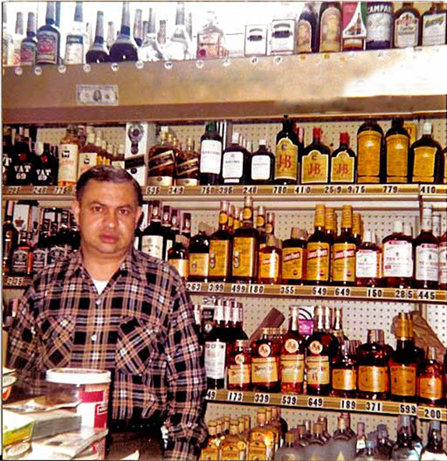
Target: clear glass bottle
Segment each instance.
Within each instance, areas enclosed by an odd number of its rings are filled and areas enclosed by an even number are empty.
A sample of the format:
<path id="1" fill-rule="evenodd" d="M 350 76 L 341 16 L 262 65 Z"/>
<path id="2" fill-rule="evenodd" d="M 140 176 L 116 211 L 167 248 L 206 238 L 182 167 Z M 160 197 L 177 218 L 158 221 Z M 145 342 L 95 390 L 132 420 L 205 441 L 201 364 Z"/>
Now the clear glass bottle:
<path id="1" fill-rule="evenodd" d="M 120 32 L 110 49 L 110 62 L 137 61 L 139 58 L 137 45 L 134 39 L 131 35 L 130 24 L 130 17 L 129 2 L 123 2 L 121 26 Z"/>
<path id="2" fill-rule="evenodd" d="M 398 424 L 397 439 L 392 449 L 391 458 L 393 461 L 410 460 L 420 460 L 419 453 L 415 449 L 412 442 L 411 433 L 411 429 L 410 416 L 404 415 L 400 415 L 398 420 Z"/>
<path id="3" fill-rule="evenodd" d="M 154 8 L 150 8 L 149 11 L 148 28 L 142 44 L 140 50 L 140 55 L 142 60 L 146 62 L 159 61 L 165 59 L 165 57 L 158 41 L 158 37 L 156 31 L 156 13 Z"/>
<path id="4" fill-rule="evenodd" d="M 424 461 L 447 460 L 447 452 L 444 450 L 441 426 L 441 421 L 430 421 L 429 425 L 428 434 L 428 438 L 427 443 L 423 449 L 421 453 L 420 461 Z"/>
<path id="5" fill-rule="evenodd" d="M 197 59 L 212 58 L 220 58 L 228 56 L 228 51 L 226 48 L 225 39 L 225 35 L 223 31 L 219 26 L 215 12 L 210 10 L 207 14 L 207 21 L 198 33 L 197 36 Z"/>
<path id="6" fill-rule="evenodd" d="M 166 59 L 177 60 L 187 60 L 193 58 L 192 44 L 185 23 L 185 2 L 177 2 L 175 25 L 173 32 L 166 45 L 164 52 Z"/>
<path id="7" fill-rule="evenodd" d="M 66 36 L 66 46 L 65 51 L 64 64 L 68 65 L 75 64 L 83 64 L 85 61 L 85 51 L 88 46 L 85 39 L 83 19 L 82 2 L 76 2 L 74 17 L 74 19 L 71 32 Z"/>

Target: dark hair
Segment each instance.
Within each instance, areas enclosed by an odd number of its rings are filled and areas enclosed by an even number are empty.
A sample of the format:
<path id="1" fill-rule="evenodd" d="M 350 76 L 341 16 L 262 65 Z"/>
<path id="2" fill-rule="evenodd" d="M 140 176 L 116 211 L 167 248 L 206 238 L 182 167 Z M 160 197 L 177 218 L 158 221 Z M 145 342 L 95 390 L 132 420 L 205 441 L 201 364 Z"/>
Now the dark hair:
<path id="1" fill-rule="evenodd" d="M 138 182 L 125 170 L 119 167 L 108 165 L 99 165 L 88 169 L 80 176 L 76 184 L 76 198 L 80 203 L 86 186 L 90 180 L 95 180 L 99 182 L 109 182 L 118 184 L 121 183 L 131 183 L 134 189 L 138 205 L 141 206 L 143 202 L 143 198 L 141 188 Z"/>

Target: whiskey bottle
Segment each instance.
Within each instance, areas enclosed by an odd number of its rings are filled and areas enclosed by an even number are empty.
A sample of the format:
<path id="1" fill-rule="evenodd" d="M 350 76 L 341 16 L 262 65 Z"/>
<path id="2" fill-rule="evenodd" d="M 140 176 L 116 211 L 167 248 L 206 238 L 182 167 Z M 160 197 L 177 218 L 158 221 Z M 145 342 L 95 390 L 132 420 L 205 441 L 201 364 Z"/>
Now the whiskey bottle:
<path id="1" fill-rule="evenodd" d="M 210 122 L 206 124 L 206 132 L 201 136 L 200 154 L 199 181 L 201 185 L 215 185 L 219 184 L 221 171 L 222 149 L 222 138 L 219 134 L 215 122 Z"/>
<path id="2" fill-rule="evenodd" d="M 417 373 L 417 395 L 420 403 L 430 405 L 441 405 L 444 398 L 444 393 L 443 384 L 444 374 L 443 365 L 437 359 L 436 347 L 427 347 L 426 356 L 425 360 L 419 365 Z"/>
<path id="3" fill-rule="evenodd" d="M 376 121 L 371 119 L 364 122 L 359 128 L 357 132 L 357 146 L 358 164 L 357 179 L 358 183 L 378 183 L 383 182 L 383 173 L 385 162 L 383 144 L 383 131 Z"/>
<path id="4" fill-rule="evenodd" d="M 385 139 L 386 145 L 386 183 L 408 183 L 409 144 L 409 136 L 403 125 L 403 119 L 399 117 L 392 119 L 392 127 L 387 131 Z"/>
<path id="5" fill-rule="evenodd" d="M 442 162 L 441 145 L 432 137 L 433 125 L 429 122 L 425 122 L 423 126 L 423 133 L 422 137 L 411 145 L 409 157 L 409 168 L 410 182 L 415 183 L 434 183 L 438 184 L 442 182 L 441 174 Z"/>
<path id="6" fill-rule="evenodd" d="M 447 17 L 447 12 L 443 5 L 443 2 L 432 2 L 430 9 L 422 15 L 422 38 L 421 42 L 422 46 L 431 46 L 442 45 L 446 43 Z"/>
<path id="7" fill-rule="evenodd" d="M 87 142 L 83 148 L 79 152 L 78 176 L 81 176 L 84 172 L 90 168 L 99 164 L 100 154 L 99 148 L 95 143 L 95 132 L 89 132 L 87 136 Z"/>
<path id="8" fill-rule="evenodd" d="M 229 280 L 231 275 L 232 238 L 228 228 L 229 201 L 221 201 L 220 205 L 219 220 L 219 227 L 217 231 L 213 233 L 210 239 L 209 254 L 209 272 L 208 277 L 210 281 L 220 281 L 225 282 Z"/>
<path id="9" fill-rule="evenodd" d="M 130 26 L 130 19 L 129 2 L 123 2 L 121 26 L 120 33 L 110 49 L 110 61 L 114 62 L 129 61 L 138 61 L 138 50 L 136 42 L 131 35 Z"/>
<path id="10" fill-rule="evenodd" d="M 245 340 L 236 340 L 235 342 L 230 344 L 228 357 L 227 380 L 227 388 L 230 390 L 249 391 L 251 387 L 251 358 L 250 354 L 249 341 Z"/>
<path id="11" fill-rule="evenodd" d="M 348 340 L 344 340 L 340 345 L 337 355 L 333 359 L 331 363 L 331 371 L 332 395 L 339 397 L 352 398 L 356 396 L 357 386 L 357 362 L 354 355 L 350 353 L 350 344 Z"/>
<path id="12" fill-rule="evenodd" d="M 192 59 L 193 57 L 192 43 L 185 24 L 185 2 L 177 2 L 176 13 L 175 26 L 172 34 L 164 50 L 165 58 L 175 60 L 185 60 Z"/>
<path id="13" fill-rule="evenodd" d="M 71 186 L 75 185 L 78 177 L 79 138 L 77 136 L 77 131 L 75 125 L 68 125 L 65 136 L 61 140 L 59 146 L 59 158 L 58 181 L 58 186 Z"/>
<path id="14" fill-rule="evenodd" d="M 22 230 L 19 234 L 17 245 L 12 253 L 11 260 L 11 272 L 16 275 L 20 275 L 24 276 L 31 275 L 32 271 L 32 258 L 33 254 L 32 249 L 29 242 L 32 234 L 27 232 L 26 230 Z"/>
<path id="15" fill-rule="evenodd" d="M 172 207 L 164 204 L 162 211 L 162 219 L 161 224 L 162 230 L 164 234 L 163 247 L 163 259 L 167 260 L 168 253 L 169 249 L 173 246 L 175 239 L 175 232 L 171 229 L 172 217 Z"/>
<path id="16" fill-rule="evenodd" d="M 366 231 L 364 236 L 363 243 L 358 246 L 356 256 L 356 285 L 358 286 L 375 287 L 380 286 L 382 275 L 382 253 L 380 249 L 373 241 L 372 236 L 370 231 Z"/>
<path id="17" fill-rule="evenodd" d="M 447 290 L 447 229 L 440 239 L 438 252 L 439 262 L 439 280 L 438 289 L 443 290 Z"/>
<path id="18" fill-rule="evenodd" d="M 280 348 L 278 343 L 273 339 L 270 328 L 263 328 L 260 338 L 252 343 L 251 347 L 252 367 L 252 373 L 251 378 L 253 390 L 259 392 L 278 392 L 280 388 L 279 375 L 279 362 Z"/>
<path id="19" fill-rule="evenodd" d="M 197 59 L 220 58 L 228 56 L 228 51 L 226 47 L 225 35 L 223 31 L 219 26 L 215 12 L 211 10 L 207 12 L 207 21 L 198 33 L 197 36 Z"/>
<path id="20" fill-rule="evenodd" d="M 306 450 L 306 459 L 324 459 L 327 454 L 326 440 L 323 436 L 323 428 L 320 422 L 312 423 L 312 433 L 309 439 L 309 444 Z"/>
<path id="21" fill-rule="evenodd" d="M 253 202 L 252 197 L 246 196 L 244 200 L 243 221 L 242 226 L 235 230 L 233 240 L 232 273 L 232 277 L 235 281 L 246 282 L 255 282 L 257 278 L 258 268 L 259 232 L 253 226 Z"/>
<path id="22" fill-rule="evenodd" d="M 45 268 L 47 264 L 48 254 L 49 249 L 48 246 L 49 240 L 48 240 L 50 228 L 50 223 L 48 219 L 42 219 L 42 223 L 40 228 L 38 240 L 33 250 L 33 254 L 32 273 L 36 273 Z"/>
<path id="23" fill-rule="evenodd" d="M 314 326 L 313 333 L 306 339 L 306 362 L 307 384 L 307 393 L 310 395 L 329 395 L 331 391 L 330 363 L 335 356 L 339 345 L 338 340 L 330 332 L 332 320 L 331 317 L 331 310 L 329 307 L 317 306 L 314 309 Z"/>
<path id="24" fill-rule="evenodd" d="M 402 7 L 394 13 L 393 24 L 394 34 L 393 47 L 398 48 L 415 47 L 419 45 L 420 41 L 420 32 L 421 30 L 420 25 L 421 19 L 418 10 L 413 6 L 413 2 L 403 2 Z"/>
<path id="25" fill-rule="evenodd" d="M 133 32 L 133 37 L 138 47 L 141 47 L 143 39 L 143 26 L 142 15 L 142 11 L 139 7 L 135 11 L 134 19 Z"/>
<path id="26" fill-rule="evenodd" d="M 95 37 L 93 42 L 86 54 L 86 63 L 94 63 L 109 62 L 109 54 L 107 46 L 104 39 L 104 15 L 103 11 L 97 11 L 96 27 L 95 32 Z"/>
<path id="27" fill-rule="evenodd" d="M 61 36 L 59 28 L 56 24 L 55 17 L 56 13 L 55 8 L 56 2 L 51 1 L 47 3 L 45 24 L 40 27 L 37 32 L 37 48 L 36 63 L 37 65 L 52 64 L 60 64 L 60 44 Z"/>
<path id="28" fill-rule="evenodd" d="M 330 148 L 321 143 L 321 129 L 315 127 L 313 130 L 313 140 L 311 144 L 306 147 L 301 158 L 301 180 L 302 184 L 328 184 L 330 177 Z"/>
<path id="29" fill-rule="evenodd" d="M 20 66 L 20 55 L 21 43 L 24 37 L 23 12 L 19 11 L 16 15 L 15 31 L 13 35 L 13 48 L 12 65 L 15 67 Z"/>
<path id="30" fill-rule="evenodd" d="M 439 269 L 439 265 L 438 242 L 432 233 L 432 206 L 428 204 L 424 204 L 422 212 L 421 229 L 421 233 L 413 240 L 414 260 L 415 265 L 414 270 L 414 288 L 437 289 L 438 285 Z"/>
<path id="31" fill-rule="evenodd" d="M 282 258 L 281 265 L 282 283 L 287 284 L 303 284 L 306 278 L 307 244 L 304 231 L 295 227 L 292 227 L 290 239 L 285 240 L 282 245 Z"/>
<path id="32" fill-rule="evenodd" d="M 182 212 L 182 217 L 180 233 L 186 237 L 188 241 L 188 247 L 189 245 L 189 241 L 191 237 L 191 213 L 188 213 L 184 212 L 183 214 Z"/>
<path id="33" fill-rule="evenodd" d="M 197 186 L 199 182 L 198 180 L 199 172 L 199 153 L 194 150 L 194 141 L 190 138 L 186 138 L 186 146 L 184 150 L 182 150 L 176 160 L 176 184 L 186 186 Z"/>
<path id="34" fill-rule="evenodd" d="M 441 214 L 438 212 L 433 212 L 432 217 L 432 231 L 433 235 L 437 240 L 439 244 L 441 237 L 442 234 L 441 231 Z"/>
<path id="35" fill-rule="evenodd" d="M 331 156 L 331 176 L 330 183 L 352 183 L 356 182 L 356 171 L 357 173 L 356 157 L 354 151 L 349 146 L 349 134 L 343 131 L 340 135 L 340 144 L 338 148 L 334 150 Z"/>
<path id="36" fill-rule="evenodd" d="M 168 251 L 168 256 L 167 260 L 178 272 L 183 278 L 184 280 L 188 280 L 189 276 L 189 254 L 187 248 L 187 239 L 182 235 L 175 235 L 175 241 L 173 246 Z"/>
<path id="37" fill-rule="evenodd" d="M 174 173 L 175 169 L 175 149 L 171 142 L 168 141 L 169 135 L 167 127 L 161 127 L 160 143 L 155 145 L 149 150 L 148 157 L 148 185 L 169 186 L 173 184 Z"/>
<path id="38" fill-rule="evenodd" d="M 250 156 L 250 167 L 249 184 L 270 184 L 274 181 L 275 163 L 275 158 L 272 152 L 270 152 L 266 146 L 266 140 L 259 140 L 259 148 Z"/>
<path id="39" fill-rule="evenodd" d="M 319 28 L 319 52 L 337 52 L 341 50 L 342 12 L 340 2 L 323 2 L 320 9 Z"/>
<path id="40" fill-rule="evenodd" d="M 249 450 L 248 459 L 253 460 L 260 459 L 258 460 L 272 459 L 274 455 L 275 435 L 271 428 L 266 427 L 266 412 L 264 408 L 257 411 L 257 425 L 251 430 L 250 435 Z"/>
<path id="41" fill-rule="evenodd" d="M 266 244 L 263 248 L 259 250 L 258 265 L 258 283 L 275 284 L 279 283 L 281 279 L 281 248 L 279 240 L 272 234 L 267 235 Z"/>
<path id="42" fill-rule="evenodd" d="M 14 202 L 9 200 L 6 203 L 3 223 L 2 226 L 2 270 L 4 274 L 8 274 L 11 272 L 13 251 L 17 247 L 18 239 L 18 232 L 13 224 Z"/>
<path id="43" fill-rule="evenodd" d="M 221 441 L 220 437 L 217 434 L 217 426 L 215 421 L 210 421 L 207 425 L 208 433 L 208 437 L 205 446 L 201 449 L 200 456 L 200 461 L 218 460 L 220 455 L 219 448 Z"/>
<path id="44" fill-rule="evenodd" d="M 34 185 L 57 185 L 58 179 L 58 167 L 59 163 L 58 159 L 51 154 L 50 149 L 50 145 L 47 143 L 38 142 L 34 144 L 35 153 L 33 169 L 31 175 L 31 183 Z"/>
<path id="45" fill-rule="evenodd" d="M 444 450 L 441 426 L 441 421 L 429 421 L 429 427 L 427 441 L 427 445 L 421 450 L 420 460 L 423 461 L 438 460 L 447 459 L 447 452 Z"/>
<path id="46" fill-rule="evenodd" d="M 344 332 L 343 327 L 343 313 L 342 308 L 341 306 L 337 306 L 333 308 L 334 315 L 333 313 L 333 325 L 331 331 L 331 332 L 337 339 L 340 346 L 343 342 L 348 340 L 348 339 Z"/>
<path id="47" fill-rule="evenodd" d="M 317 15 L 312 2 L 306 2 L 298 20 L 297 27 L 295 53 L 312 53 L 318 51 L 318 36 L 317 32 L 318 28 L 318 20 Z"/>
<path id="48" fill-rule="evenodd" d="M 37 48 L 36 27 L 35 12 L 28 12 L 26 36 L 21 42 L 20 55 L 20 66 L 34 66 L 36 63 Z"/>
<path id="49" fill-rule="evenodd" d="M 143 231 L 141 238 L 141 251 L 156 258 L 163 259 L 163 253 L 164 233 L 161 224 L 161 202 L 158 200 L 152 200 L 150 208 L 150 223 Z"/>
<path id="50" fill-rule="evenodd" d="M 391 47 L 392 43 L 393 10 L 392 2 L 367 2 L 366 29 L 367 27 L 366 49 L 386 49 Z"/>
<path id="51" fill-rule="evenodd" d="M 282 130 L 277 133 L 276 140 L 275 171 L 274 178 L 275 184 L 296 184 L 299 170 L 298 138 L 293 129 L 293 121 L 289 119 L 287 115 L 285 115 L 282 125 Z"/>
<path id="52" fill-rule="evenodd" d="M 207 226 L 203 223 L 199 224 L 198 234 L 192 237 L 189 246 L 189 280 L 194 281 L 207 281 L 209 272 L 209 259 L 210 239 L 207 234 Z"/>
<path id="53" fill-rule="evenodd" d="M 383 249 L 383 274 L 384 286 L 396 288 L 407 288 L 411 287 L 413 274 L 413 259 L 412 238 L 404 235 L 401 221 L 394 221 L 393 233 L 383 239 L 382 243 Z"/>
<path id="54" fill-rule="evenodd" d="M 244 314 L 243 307 L 242 303 L 233 301 L 231 302 L 232 308 L 232 316 L 234 328 L 234 337 L 237 339 L 247 340 L 248 337 L 244 330 L 243 325 Z"/>
<path id="55" fill-rule="evenodd" d="M 229 425 L 229 434 L 225 436 L 220 445 L 220 460 L 230 460 L 245 459 L 248 443 L 239 433 L 239 423 L 237 419 L 231 419 Z"/>
<path id="56" fill-rule="evenodd" d="M 68 65 L 75 64 L 83 64 L 85 57 L 85 50 L 88 46 L 85 39 L 83 19 L 82 8 L 82 2 L 76 2 L 73 26 L 71 31 L 66 38 L 66 43 L 64 63 Z"/>
<path id="57" fill-rule="evenodd" d="M 247 181 L 250 157 L 250 153 L 244 147 L 239 144 L 239 135 L 237 132 L 233 132 L 231 145 L 224 150 L 222 154 L 221 181 L 222 184 L 245 184 Z"/>
<path id="58" fill-rule="evenodd" d="M 411 427 L 410 416 L 406 415 L 399 415 L 398 424 L 397 439 L 395 443 L 392 448 L 391 458 L 392 460 L 407 459 L 420 459 L 420 454 L 416 449 L 413 443 L 412 438 L 412 432 Z"/>
<path id="59" fill-rule="evenodd" d="M 291 306 L 289 309 L 289 324 L 287 333 L 282 338 L 280 357 L 280 372 L 281 392 L 294 393 L 303 393 L 304 381 L 304 372 L 305 364 L 304 360 L 305 350 L 304 338 L 299 331 L 299 306 Z"/>

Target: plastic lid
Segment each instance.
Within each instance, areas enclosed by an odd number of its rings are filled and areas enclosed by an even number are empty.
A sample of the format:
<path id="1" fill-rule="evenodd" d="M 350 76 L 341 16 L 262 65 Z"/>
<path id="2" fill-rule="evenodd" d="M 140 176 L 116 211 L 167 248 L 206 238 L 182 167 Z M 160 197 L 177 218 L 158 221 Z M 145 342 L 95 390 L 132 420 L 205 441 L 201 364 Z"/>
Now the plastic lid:
<path id="1" fill-rule="evenodd" d="M 77 385 L 109 383 L 111 380 L 111 372 L 109 371 L 97 369 L 73 368 L 53 368 L 46 371 L 46 380 L 49 382 L 56 383 Z"/>
<path id="2" fill-rule="evenodd" d="M 235 132 L 233 132 L 232 137 L 232 142 L 233 144 L 237 144 L 239 141 L 239 133 Z"/>
<path id="3" fill-rule="evenodd" d="M 398 220 L 394 222 L 393 229 L 393 233 L 402 233 L 403 231 L 403 229 L 402 222 Z"/>
<path id="4" fill-rule="evenodd" d="M 423 127 L 423 135 L 431 135 L 433 131 L 433 127 L 431 122 L 424 122 Z"/>
<path id="5" fill-rule="evenodd" d="M 258 143 L 259 143 L 259 146 L 266 146 L 266 140 L 264 139 L 260 139 Z"/>
<path id="6" fill-rule="evenodd" d="M 363 241 L 366 242 L 370 243 L 372 242 L 372 238 L 371 231 L 367 230 L 365 230 L 364 235 Z"/>

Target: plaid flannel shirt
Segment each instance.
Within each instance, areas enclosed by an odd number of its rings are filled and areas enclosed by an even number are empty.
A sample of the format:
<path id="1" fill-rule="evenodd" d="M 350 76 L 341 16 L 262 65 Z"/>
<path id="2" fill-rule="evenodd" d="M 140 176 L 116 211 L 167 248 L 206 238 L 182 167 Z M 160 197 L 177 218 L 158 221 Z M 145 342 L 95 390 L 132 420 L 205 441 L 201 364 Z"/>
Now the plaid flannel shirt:
<path id="1" fill-rule="evenodd" d="M 21 299 L 16 319 L 9 340 L 10 366 L 18 370 L 22 384 L 36 395 L 45 392 L 45 371 L 54 367 L 69 367 L 107 369 L 112 372 L 113 391 L 111 397 L 111 419 L 130 419 L 134 408 L 141 410 L 141 417 L 162 416 L 168 431 L 168 444 L 164 457 L 172 459 L 194 459 L 200 453 L 200 445 L 207 435 L 203 418 L 206 381 L 202 355 L 194 322 L 192 305 L 184 283 L 176 271 L 167 263 L 132 249 L 102 293 L 98 294 L 93 281 L 83 265 L 81 251 L 77 252 L 38 273 Z"/>

